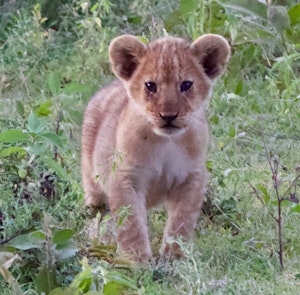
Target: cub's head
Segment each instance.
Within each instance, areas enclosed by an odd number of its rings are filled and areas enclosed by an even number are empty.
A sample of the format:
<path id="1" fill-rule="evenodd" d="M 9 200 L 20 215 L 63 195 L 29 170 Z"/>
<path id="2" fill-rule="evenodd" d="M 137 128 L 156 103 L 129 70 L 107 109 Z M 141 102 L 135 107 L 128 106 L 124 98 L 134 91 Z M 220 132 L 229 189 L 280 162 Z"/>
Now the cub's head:
<path id="1" fill-rule="evenodd" d="M 109 50 L 110 60 L 114 74 L 123 81 L 129 95 L 151 124 L 154 132 L 159 135 L 171 135 L 183 132 L 203 106 L 203 102 L 210 96 L 213 83 L 223 72 L 230 55 L 230 48 L 228 42 L 219 35 L 208 34 L 200 37 L 191 44 L 180 38 L 168 37 L 154 41 L 146 45 L 134 36 L 126 35 L 118 37 L 112 41 Z"/>

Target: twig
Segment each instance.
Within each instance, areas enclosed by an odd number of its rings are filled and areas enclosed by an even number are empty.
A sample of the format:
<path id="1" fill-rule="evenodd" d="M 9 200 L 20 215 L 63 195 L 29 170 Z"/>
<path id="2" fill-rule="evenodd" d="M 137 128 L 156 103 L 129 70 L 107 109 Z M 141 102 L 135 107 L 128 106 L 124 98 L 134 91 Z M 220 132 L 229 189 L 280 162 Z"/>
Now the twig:
<path id="1" fill-rule="evenodd" d="M 286 191 L 286 192 L 282 195 L 286 197 L 292 188 L 293 187 L 297 184 L 296 183 L 300 178 L 300 174 L 298 175 L 297 175 L 290 185 Z"/>
<path id="2" fill-rule="evenodd" d="M 249 184 L 253 190 L 253 191 L 255 195 L 262 204 L 262 205 L 266 207 L 266 205 L 264 201 L 259 194 L 256 188 L 252 185 L 250 181 L 248 181 Z M 271 212 L 268 210 L 269 215 L 277 222 L 278 222 L 278 218 Z"/>
<path id="3" fill-rule="evenodd" d="M 278 237 L 279 249 L 277 253 L 278 253 L 280 266 L 280 271 L 283 271 L 284 267 L 283 260 L 283 251 L 282 230 L 282 210 L 281 206 L 284 199 L 284 198 L 280 196 L 279 190 L 278 175 L 278 164 L 277 160 L 274 160 L 272 166 L 272 161 L 267 147 L 263 130 L 261 124 L 259 124 L 260 129 L 264 147 L 268 162 L 272 175 L 272 180 L 278 204 L 277 207 L 277 217 L 272 213 L 269 211 L 270 216 L 277 222 L 278 226 Z M 256 190 L 256 195 L 262 200 Z M 254 187 L 251 184 L 252 188 Z"/>

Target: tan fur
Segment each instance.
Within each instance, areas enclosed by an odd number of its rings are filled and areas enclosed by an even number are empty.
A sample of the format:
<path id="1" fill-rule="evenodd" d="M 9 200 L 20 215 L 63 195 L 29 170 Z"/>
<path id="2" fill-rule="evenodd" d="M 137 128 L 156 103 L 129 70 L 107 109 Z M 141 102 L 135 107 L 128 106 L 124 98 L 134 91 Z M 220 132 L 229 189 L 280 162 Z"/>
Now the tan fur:
<path id="1" fill-rule="evenodd" d="M 188 239 L 192 237 L 206 189 L 206 170 L 205 165 L 209 133 L 205 113 L 205 109 L 214 82 L 223 72 L 230 55 L 230 48 L 226 40 L 221 36 L 209 34 L 201 37 L 191 44 L 182 39 L 171 37 L 163 38 L 145 45 L 134 36 L 126 35 L 114 39 L 110 45 L 109 54 L 113 71 L 118 78 L 105 88 L 99 91 L 91 100 L 87 107 L 84 118 L 82 138 L 82 173 L 86 204 L 96 207 L 106 203 L 113 214 L 122 206 L 130 206 L 131 214 L 126 225 L 119 229 L 118 240 L 121 247 L 136 260 L 145 261 L 152 257 L 147 226 L 147 208 L 164 203 L 168 216 L 161 252 L 177 256 L 181 254 L 177 246 L 171 247 L 168 243 L 169 239 L 181 237 Z M 148 90 L 146 83 L 155 81 L 156 91 Z M 181 84 L 185 81 L 193 82 L 187 91 Z"/>

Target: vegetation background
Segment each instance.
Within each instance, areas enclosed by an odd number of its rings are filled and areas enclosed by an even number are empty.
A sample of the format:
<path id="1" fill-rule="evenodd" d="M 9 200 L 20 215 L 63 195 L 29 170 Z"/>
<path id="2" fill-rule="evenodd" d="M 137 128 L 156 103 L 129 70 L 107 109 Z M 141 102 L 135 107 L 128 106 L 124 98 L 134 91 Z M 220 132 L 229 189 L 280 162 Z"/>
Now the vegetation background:
<path id="1" fill-rule="evenodd" d="M 200 294 L 300 294 L 300 207 L 298 198 L 300 165 L 300 3 L 295 0 L 183 0 L 179 1 L 161 0 L 84 0 L 0 0 L 0 250 L 0 289 L 2 295 L 21 294 Z M 125 33 L 134 34 L 146 41 L 169 34 L 183 37 L 192 40 L 204 33 L 216 33 L 225 36 L 232 46 L 232 57 L 226 73 L 217 83 L 208 111 L 211 128 L 211 145 L 207 165 L 211 175 L 207 200 L 198 224 L 194 243 L 182 244 L 187 258 L 173 263 L 162 261 L 147 267 L 137 267 L 116 253 L 115 245 L 101 245 L 88 241 L 84 224 L 90 213 L 84 207 L 82 188 L 80 184 L 80 128 L 84 109 L 91 95 L 99 88 L 113 79 L 109 66 L 107 51 L 109 43 L 114 37 Z M 160 245 L 165 218 L 164 212 L 157 209 L 151 212 L 149 218 L 154 250 Z M 104 218 L 100 229 L 104 232 L 108 220 Z"/>

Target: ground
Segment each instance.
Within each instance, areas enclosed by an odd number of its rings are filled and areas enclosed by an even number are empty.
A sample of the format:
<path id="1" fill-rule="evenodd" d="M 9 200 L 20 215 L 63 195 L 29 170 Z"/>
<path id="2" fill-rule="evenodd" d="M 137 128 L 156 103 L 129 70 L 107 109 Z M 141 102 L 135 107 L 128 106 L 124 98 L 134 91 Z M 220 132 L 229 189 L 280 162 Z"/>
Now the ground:
<path id="1" fill-rule="evenodd" d="M 249 6 L 247 1 L 204 1 L 184 0 L 179 3 L 141 1 L 52 1 L 45 0 L 39 4 L 29 1 L 4 1 L 0 7 L 0 176 L 0 243 L 0 288 L 4 294 L 61 294 L 126 294 L 298 294 L 300 290 L 300 246 L 298 230 L 300 225 L 298 190 L 300 131 L 299 117 L 300 31 L 300 5 L 295 1 L 267 1 L 269 6 L 260 0 Z M 92 213 L 84 207 L 83 194 L 80 182 L 80 131 L 83 111 L 91 95 L 99 88 L 113 79 L 108 62 L 107 50 L 110 40 L 123 33 L 135 34 L 145 41 L 169 34 L 194 39 L 204 33 L 222 34 L 232 45 L 232 56 L 226 73 L 217 83 L 207 111 L 211 132 L 211 142 L 207 165 L 210 175 L 207 199 L 198 223 L 194 242 L 182 245 L 187 259 L 171 262 L 159 260 L 144 268 L 133 265 L 124 257 L 115 255 L 115 245 L 99 245 L 87 240 L 85 222 Z M 161 241 L 165 218 L 164 210 L 156 209 L 149 214 L 153 250 L 158 249 Z M 100 230 L 105 233 L 109 217 L 97 216 L 103 220 Z M 283 255 L 281 266 L 278 251 Z M 282 235 L 279 243 L 279 229 Z"/>

